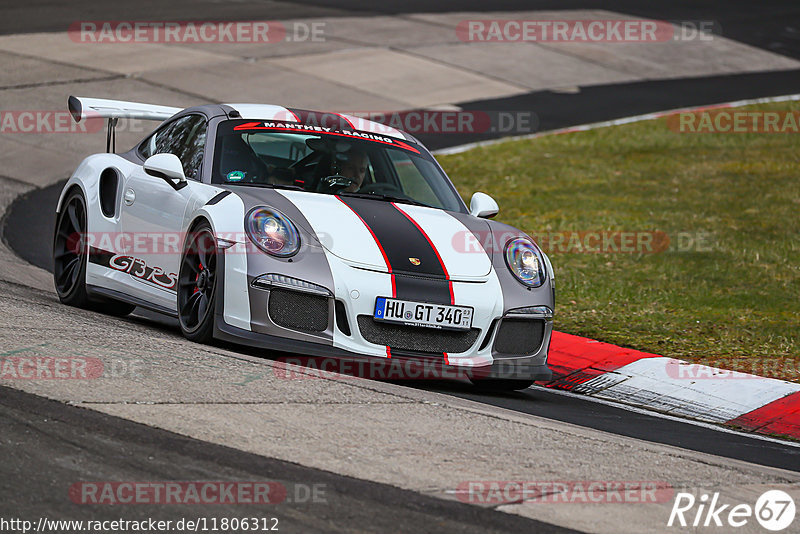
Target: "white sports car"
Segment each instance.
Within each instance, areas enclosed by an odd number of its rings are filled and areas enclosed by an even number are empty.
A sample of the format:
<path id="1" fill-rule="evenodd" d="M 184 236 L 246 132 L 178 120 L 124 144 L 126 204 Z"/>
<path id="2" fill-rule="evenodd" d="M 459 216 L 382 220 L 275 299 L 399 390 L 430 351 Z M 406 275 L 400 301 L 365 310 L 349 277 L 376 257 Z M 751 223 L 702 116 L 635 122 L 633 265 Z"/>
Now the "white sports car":
<path id="1" fill-rule="evenodd" d="M 108 120 L 108 152 L 87 156 L 67 182 L 58 203 L 53 253 L 55 286 L 62 303 L 125 315 L 138 306 L 179 318 L 181 331 L 190 341 L 209 342 L 212 338 L 317 357 L 431 360 L 448 369 L 473 370 L 472 380 L 496 389 L 521 389 L 552 376 L 546 364 L 554 305 L 553 269 L 547 257 L 526 233 L 490 220 L 499 210 L 489 195 L 474 193 L 468 209 L 449 179 L 428 150 L 411 135 L 358 117 L 254 104 L 216 104 L 183 109 L 110 100 L 69 97 L 69 108 L 75 121 L 97 116 Z M 151 119 L 164 122 L 135 147 L 125 153 L 114 153 L 114 127 L 119 118 Z"/>

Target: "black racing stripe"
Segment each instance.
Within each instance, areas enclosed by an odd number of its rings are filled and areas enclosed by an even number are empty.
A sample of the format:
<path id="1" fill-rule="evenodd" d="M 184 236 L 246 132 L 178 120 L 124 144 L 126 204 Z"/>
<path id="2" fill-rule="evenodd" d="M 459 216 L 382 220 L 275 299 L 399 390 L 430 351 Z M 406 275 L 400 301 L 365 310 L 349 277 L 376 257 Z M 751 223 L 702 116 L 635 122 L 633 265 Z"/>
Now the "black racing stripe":
<path id="1" fill-rule="evenodd" d="M 397 298 L 420 302 L 429 302 L 439 304 L 451 304 L 451 299 L 449 286 L 447 282 L 441 279 L 423 278 L 398 274 L 395 277 L 395 283 Z"/>
<path id="2" fill-rule="evenodd" d="M 291 108 L 287 108 L 298 120 L 302 124 L 312 126 L 318 126 L 327 128 L 331 128 L 337 131 L 352 130 L 353 126 L 343 117 L 339 114 L 326 112 L 321 112 Z"/>
<path id="3" fill-rule="evenodd" d="M 449 284 L 443 268 L 435 251 L 424 235 L 406 216 L 390 203 L 368 199 L 340 196 L 339 198 L 347 205 L 368 225 L 385 254 L 395 278 L 396 298 L 426 302 L 450 304 L 451 300 Z M 419 260 L 419 265 L 412 264 L 412 259 Z"/>

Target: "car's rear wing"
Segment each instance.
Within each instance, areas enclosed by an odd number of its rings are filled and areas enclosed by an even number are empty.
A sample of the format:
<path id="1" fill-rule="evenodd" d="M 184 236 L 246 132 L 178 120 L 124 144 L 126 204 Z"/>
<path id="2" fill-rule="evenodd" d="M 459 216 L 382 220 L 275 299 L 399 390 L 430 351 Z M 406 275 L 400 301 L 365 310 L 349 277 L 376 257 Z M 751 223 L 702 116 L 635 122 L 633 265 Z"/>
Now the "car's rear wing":
<path id="1" fill-rule="evenodd" d="M 181 108 L 123 101 L 71 96 L 68 100 L 68 108 L 71 115 L 76 122 L 90 118 L 101 118 L 108 119 L 107 151 L 111 152 L 115 150 L 115 129 L 118 119 L 122 118 L 163 121 L 181 111 Z"/>
<path id="2" fill-rule="evenodd" d="M 144 120 L 154 120 L 163 121 L 182 110 L 181 108 L 114 100 L 70 96 L 68 100 L 68 108 L 74 120 L 78 122 L 85 118 L 97 117 L 110 119 L 129 118 Z"/>

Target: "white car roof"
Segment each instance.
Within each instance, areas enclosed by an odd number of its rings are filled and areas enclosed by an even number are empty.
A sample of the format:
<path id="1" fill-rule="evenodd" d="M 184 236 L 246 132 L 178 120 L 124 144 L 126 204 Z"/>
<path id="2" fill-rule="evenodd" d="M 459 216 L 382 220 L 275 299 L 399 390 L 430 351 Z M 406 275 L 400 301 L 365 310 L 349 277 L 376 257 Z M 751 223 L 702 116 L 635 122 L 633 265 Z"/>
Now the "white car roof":
<path id="1" fill-rule="evenodd" d="M 286 107 L 274 105 L 236 103 L 223 105 L 235 109 L 243 119 L 264 120 L 276 120 L 301 123 L 303 122 L 294 111 Z M 323 111 L 302 111 L 306 114 L 335 115 L 342 118 L 356 130 L 406 139 L 408 138 L 401 131 L 389 126 L 360 117 L 352 115 Z"/>

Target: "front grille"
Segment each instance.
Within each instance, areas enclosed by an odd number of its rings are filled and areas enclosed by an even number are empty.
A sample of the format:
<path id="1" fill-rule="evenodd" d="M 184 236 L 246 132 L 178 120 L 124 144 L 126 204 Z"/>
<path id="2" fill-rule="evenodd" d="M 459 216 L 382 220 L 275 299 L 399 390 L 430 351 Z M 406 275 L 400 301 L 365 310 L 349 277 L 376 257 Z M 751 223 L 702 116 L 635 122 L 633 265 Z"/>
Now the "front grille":
<path id="1" fill-rule="evenodd" d="M 313 332 L 321 332 L 326 330 L 329 322 L 329 311 L 328 298 L 285 289 L 272 289 L 269 294 L 268 311 L 270 318 L 275 324 L 290 329 Z"/>
<path id="2" fill-rule="evenodd" d="M 542 344 L 544 336 L 544 321 L 539 319 L 514 319 L 504 318 L 501 322 L 496 338 L 494 346 L 494 350 L 499 353 L 513 355 L 527 355 L 535 353 L 539 349 Z"/>
<path id="3" fill-rule="evenodd" d="M 359 315 L 357 319 L 359 329 L 365 340 L 372 343 L 388 346 L 393 349 L 437 353 L 460 353 L 469 350 L 475 343 L 481 330 L 475 328 L 464 331 L 443 330 L 394 324 L 375 321 L 370 315 Z"/>

